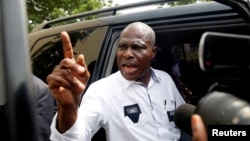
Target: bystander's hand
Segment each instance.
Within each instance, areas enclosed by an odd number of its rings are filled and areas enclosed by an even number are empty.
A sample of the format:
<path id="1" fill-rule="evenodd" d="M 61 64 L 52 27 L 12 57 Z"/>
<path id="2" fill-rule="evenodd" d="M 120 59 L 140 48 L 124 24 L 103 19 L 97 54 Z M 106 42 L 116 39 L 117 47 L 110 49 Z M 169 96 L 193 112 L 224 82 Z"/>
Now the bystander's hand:
<path id="1" fill-rule="evenodd" d="M 193 115 L 192 115 L 191 119 L 192 133 L 193 141 L 206 141 L 208 140 L 207 135 L 206 127 L 205 126 L 202 119 L 199 115 L 195 114 Z"/>

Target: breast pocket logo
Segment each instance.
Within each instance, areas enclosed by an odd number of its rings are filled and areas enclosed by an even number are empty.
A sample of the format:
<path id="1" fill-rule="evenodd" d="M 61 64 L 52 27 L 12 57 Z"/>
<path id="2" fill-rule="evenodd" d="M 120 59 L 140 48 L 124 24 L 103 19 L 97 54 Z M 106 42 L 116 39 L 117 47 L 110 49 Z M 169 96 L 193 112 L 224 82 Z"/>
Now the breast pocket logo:
<path id="1" fill-rule="evenodd" d="M 141 113 L 141 111 L 138 104 L 133 104 L 135 105 L 124 106 L 124 114 L 125 118 L 127 115 L 129 117 L 132 122 L 133 120 L 133 123 L 137 123 L 139 121 L 139 117 Z"/>

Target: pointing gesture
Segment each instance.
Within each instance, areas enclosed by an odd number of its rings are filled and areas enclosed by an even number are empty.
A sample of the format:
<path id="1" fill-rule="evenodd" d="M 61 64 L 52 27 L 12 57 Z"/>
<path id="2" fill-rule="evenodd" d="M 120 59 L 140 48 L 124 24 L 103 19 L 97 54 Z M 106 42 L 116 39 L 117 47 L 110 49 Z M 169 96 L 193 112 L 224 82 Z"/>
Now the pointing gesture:
<path id="1" fill-rule="evenodd" d="M 63 31 L 62 33 L 61 31 L 61 37 L 63 42 L 63 46 L 64 58 L 74 59 L 72 58 L 74 58 L 72 45 L 71 44 L 70 38 L 67 32 Z"/>
<path id="2" fill-rule="evenodd" d="M 67 32 L 63 31 L 62 33 L 61 31 L 61 37 L 63 42 L 63 46 L 64 58 L 55 68 L 52 73 L 47 76 L 47 82 L 49 87 L 52 92 L 54 97 L 57 101 L 58 107 L 58 116 L 57 121 L 58 119 L 58 126 L 57 124 L 58 130 L 59 132 L 63 132 L 70 128 L 76 120 L 78 107 L 80 103 L 82 93 L 85 89 L 90 75 L 89 71 L 87 70 L 87 66 L 85 62 L 83 54 L 80 54 L 77 58 L 77 60 L 74 59 L 73 49 L 71 43 L 69 36 Z"/>

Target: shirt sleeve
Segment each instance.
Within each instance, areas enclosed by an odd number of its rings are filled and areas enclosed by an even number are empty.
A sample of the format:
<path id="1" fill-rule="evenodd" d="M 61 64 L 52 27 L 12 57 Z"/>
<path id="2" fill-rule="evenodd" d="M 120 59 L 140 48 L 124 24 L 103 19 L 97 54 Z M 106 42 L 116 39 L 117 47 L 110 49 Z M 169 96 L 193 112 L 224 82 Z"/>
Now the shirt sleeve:
<path id="1" fill-rule="evenodd" d="M 86 128 L 81 118 L 78 118 L 71 128 L 64 133 L 60 134 L 56 128 L 56 125 L 57 113 L 56 113 L 53 119 L 51 126 L 51 135 L 50 137 L 51 141 L 91 141 L 91 135 L 86 130 Z"/>
<path id="2" fill-rule="evenodd" d="M 57 129 L 56 128 L 56 123 L 57 113 L 55 116 L 52 122 L 51 127 L 51 135 L 50 137 L 51 141 L 91 141 L 92 138 L 95 133 L 104 125 L 103 123 L 103 119 L 104 115 L 103 108 L 104 105 L 102 101 L 102 95 L 103 95 L 101 90 L 94 87 L 90 86 L 84 95 L 83 95 L 80 108 L 78 110 L 78 117 L 74 124 L 73 124 L 71 128 L 64 133 L 63 134 L 59 133 Z"/>

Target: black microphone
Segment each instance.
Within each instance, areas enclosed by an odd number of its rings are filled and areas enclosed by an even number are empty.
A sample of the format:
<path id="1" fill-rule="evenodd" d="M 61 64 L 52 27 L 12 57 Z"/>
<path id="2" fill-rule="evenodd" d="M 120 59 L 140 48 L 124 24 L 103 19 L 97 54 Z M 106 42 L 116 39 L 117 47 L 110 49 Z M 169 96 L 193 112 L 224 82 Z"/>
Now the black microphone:
<path id="1" fill-rule="evenodd" d="M 192 136 L 191 123 L 191 117 L 193 113 L 194 115 L 195 109 L 196 107 L 194 105 L 188 104 L 183 104 L 179 106 L 176 110 L 174 116 L 174 121 L 177 127 L 183 131 L 191 136 Z"/>

